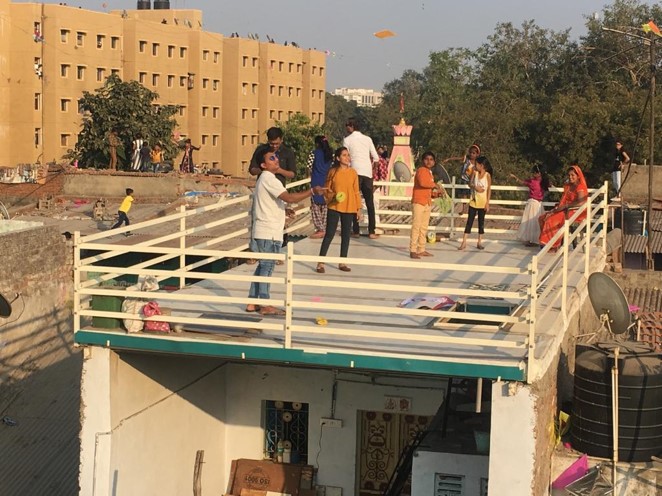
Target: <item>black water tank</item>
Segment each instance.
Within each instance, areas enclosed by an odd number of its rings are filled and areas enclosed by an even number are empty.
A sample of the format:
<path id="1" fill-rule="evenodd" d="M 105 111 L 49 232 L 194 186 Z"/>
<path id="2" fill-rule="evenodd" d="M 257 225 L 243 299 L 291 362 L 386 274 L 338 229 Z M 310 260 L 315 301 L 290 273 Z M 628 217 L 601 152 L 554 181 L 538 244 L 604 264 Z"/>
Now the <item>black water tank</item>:
<path id="1" fill-rule="evenodd" d="M 151 8 L 150 1 L 151 0 L 137 0 L 137 10 L 148 10 Z"/>
<path id="2" fill-rule="evenodd" d="M 170 4 L 169 0 L 154 0 L 154 9 L 157 10 L 166 10 L 170 9 Z"/>
<path id="3" fill-rule="evenodd" d="M 627 234 L 642 235 L 644 231 L 644 214 L 643 210 L 637 209 L 624 209 L 623 215 L 624 233 Z"/>
<path id="4" fill-rule="evenodd" d="M 578 345 L 576 351 L 575 378 L 573 410 L 571 421 L 571 435 L 573 448 L 588 455 L 606 458 L 613 458 L 611 371 L 613 364 L 613 350 L 617 345 L 620 349 L 618 373 L 619 371 L 619 460 L 627 462 L 650 462 L 651 456 L 662 453 L 662 354 L 654 352 L 649 346 L 641 343 L 627 342 L 617 343 L 611 342 L 592 346 Z"/>

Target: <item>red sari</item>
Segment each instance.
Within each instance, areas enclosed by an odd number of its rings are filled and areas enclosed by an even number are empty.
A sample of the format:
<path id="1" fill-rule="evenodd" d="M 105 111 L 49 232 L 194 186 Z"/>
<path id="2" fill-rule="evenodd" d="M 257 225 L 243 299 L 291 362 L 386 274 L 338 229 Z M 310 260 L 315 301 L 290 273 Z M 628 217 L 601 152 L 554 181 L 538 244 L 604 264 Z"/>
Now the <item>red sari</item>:
<path id="1" fill-rule="evenodd" d="M 543 219 L 539 241 L 541 245 L 546 245 L 564 225 L 566 219 L 574 215 L 573 207 L 553 213 L 549 212 L 540 217 Z M 585 179 L 581 170 L 576 164 L 570 167 L 578 175 L 578 180 L 576 186 L 569 183 L 564 185 L 564 190 L 560 201 L 557 208 L 562 208 L 574 204 L 575 209 L 577 207 L 576 203 L 580 197 L 588 198 L 588 189 Z M 577 217 L 576 222 L 582 222 L 586 217 L 586 210 Z M 553 248 L 557 248 L 561 245 L 563 237 L 561 237 L 554 243 Z"/>

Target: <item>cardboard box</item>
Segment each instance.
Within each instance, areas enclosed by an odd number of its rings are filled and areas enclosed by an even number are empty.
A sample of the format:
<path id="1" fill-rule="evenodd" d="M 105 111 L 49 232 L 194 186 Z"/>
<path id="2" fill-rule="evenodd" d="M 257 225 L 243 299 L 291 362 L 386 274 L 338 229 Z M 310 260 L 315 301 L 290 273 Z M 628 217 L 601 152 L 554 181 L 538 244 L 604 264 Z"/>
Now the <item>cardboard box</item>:
<path id="1" fill-rule="evenodd" d="M 284 494 L 290 496 L 301 496 L 300 491 L 303 486 L 307 490 L 312 483 L 313 466 L 277 463 L 270 460 L 261 460 L 239 459 L 232 462 L 227 494 L 234 496 L 272 496 Z M 248 490 L 255 492 L 243 493 Z"/>

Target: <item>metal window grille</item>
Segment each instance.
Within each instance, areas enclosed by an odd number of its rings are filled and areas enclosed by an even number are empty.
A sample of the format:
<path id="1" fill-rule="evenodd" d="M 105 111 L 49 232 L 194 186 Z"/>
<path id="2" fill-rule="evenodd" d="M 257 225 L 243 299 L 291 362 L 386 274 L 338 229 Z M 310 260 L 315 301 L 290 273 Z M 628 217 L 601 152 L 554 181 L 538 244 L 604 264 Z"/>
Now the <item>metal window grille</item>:
<path id="1" fill-rule="evenodd" d="M 302 463 L 308 463 L 308 433 L 309 405 L 304 403 L 277 401 L 266 400 L 265 405 L 265 455 L 273 458 L 277 448 L 278 441 L 289 441 L 292 446 L 292 461 L 298 461 Z"/>

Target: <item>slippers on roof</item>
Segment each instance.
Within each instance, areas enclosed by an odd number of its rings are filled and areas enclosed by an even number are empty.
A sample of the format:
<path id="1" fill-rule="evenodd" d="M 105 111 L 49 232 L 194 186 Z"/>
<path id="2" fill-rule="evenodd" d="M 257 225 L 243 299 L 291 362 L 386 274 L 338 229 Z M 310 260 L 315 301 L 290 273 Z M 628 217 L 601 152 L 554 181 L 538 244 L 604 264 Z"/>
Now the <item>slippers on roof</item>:
<path id="1" fill-rule="evenodd" d="M 259 310 L 260 315 L 267 316 L 265 315 L 283 316 L 285 315 L 285 311 L 281 309 L 271 306 L 262 306 Z"/>

